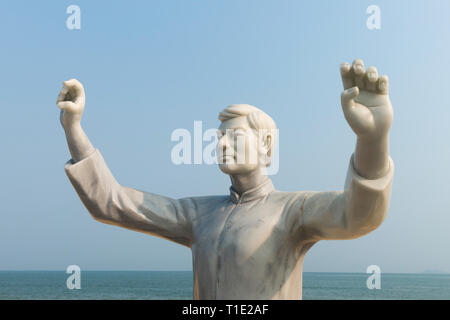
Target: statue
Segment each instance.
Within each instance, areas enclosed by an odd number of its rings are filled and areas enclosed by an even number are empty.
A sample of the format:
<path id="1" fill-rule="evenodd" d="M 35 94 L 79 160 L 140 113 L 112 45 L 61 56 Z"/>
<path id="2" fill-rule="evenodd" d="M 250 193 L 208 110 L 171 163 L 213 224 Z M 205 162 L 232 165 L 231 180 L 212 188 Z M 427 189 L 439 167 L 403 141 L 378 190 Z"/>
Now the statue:
<path id="1" fill-rule="evenodd" d="M 345 62 L 340 68 L 344 89 L 340 97 L 344 116 L 357 137 L 355 152 L 351 157 L 344 190 L 331 192 L 302 191 L 294 192 L 282 192 L 275 189 L 270 179 L 264 172 L 272 157 L 275 123 L 268 115 L 256 107 L 243 104 L 231 105 L 219 114 L 218 144 L 216 153 L 219 160 L 219 168 L 231 178 L 230 195 L 175 199 L 126 187 L 119 184 L 108 168 L 100 152 L 92 146 L 80 123 L 85 104 L 85 96 L 82 84 L 74 79 L 65 82 L 57 100 L 61 113 L 60 119 L 65 132 L 72 159 L 65 166 L 65 171 L 81 200 L 95 220 L 160 237 L 191 248 L 193 261 L 194 299 L 302 299 L 302 266 L 305 255 L 316 242 L 323 239 L 354 239 L 373 231 L 381 224 L 387 214 L 394 168 L 388 149 L 388 132 L 394 115 L 388 94 L 388 77 L 378 76 L 376 68 L 370 66 L 365 72 L 363 62 L 357 58 L 351 66 Z M 258 161 L 248 161 L 248 154 L 257 155 Z M 245 161 L 236 161 L 245 152 Z M 240 148 L 237 139 L 244 141 Z"/>

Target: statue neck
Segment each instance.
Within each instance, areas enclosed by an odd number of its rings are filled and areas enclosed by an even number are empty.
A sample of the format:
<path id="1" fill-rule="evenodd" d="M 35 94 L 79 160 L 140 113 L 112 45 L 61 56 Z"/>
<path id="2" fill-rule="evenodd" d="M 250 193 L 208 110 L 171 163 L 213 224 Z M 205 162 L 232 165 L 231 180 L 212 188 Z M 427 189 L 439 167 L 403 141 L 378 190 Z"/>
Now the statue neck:
<path id="1" fill-rule="evenodd" d="M 237 193 L 242 194 L 249 190 L 256 188 L 270 180 L 267 175 L 263 174 L 260 169 L 258 169 L 248 173 L 232 175 L 230 175 L 231 182 L 233 188 Z"/>

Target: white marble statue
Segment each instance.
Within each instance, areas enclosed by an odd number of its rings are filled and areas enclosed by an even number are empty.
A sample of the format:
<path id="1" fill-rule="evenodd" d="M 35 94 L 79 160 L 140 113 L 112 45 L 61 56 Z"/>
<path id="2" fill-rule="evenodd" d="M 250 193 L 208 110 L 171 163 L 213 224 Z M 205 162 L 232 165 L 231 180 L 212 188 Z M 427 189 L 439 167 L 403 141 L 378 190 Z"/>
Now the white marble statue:
<path id="1" fill-rule="evenodd" d="M 324 239 L 354 239 L 373 231 L 381 224 L 387 214 L 394 169 L 388 150 L 388 132 L 394 115 L 388 94 L 388 77 L 379 75 L 374 67 L 364 68 L 363 62 L 358 59 L 351 66 L 347 63 L 341 64 L 341 73 L 344 89 L 341 100 L 344 116 L 357 137 L 355 153 L 351 156 L 344 190 L 328 192 L 305 191 L 285 192 L 276 190 L 264 170 L 271 162 L 275 124 L 268 115 L 255 107 L 243 104 L 231 105 L 219 114 L 220 125 L 217 151 L 220 169 L 231 177 L 230 195 L 195 197 L 175 199 L 122 186 L 113 176 L 99 151 L 92 146 L 80 123 L 85 104 L 85 96 L 82 84 L 74 79 L 65 82 L 57 100 L 72 159 L 65 166 L 65 171 L 84 205 L 93 217 L 98 221 L 142 232 L 170 240 L 192 249 L 195 299 L 302 299 L 302 266 L 305 254 L 318 241 Z M 251 152 L 258 155 L 258 161 L 247 161 Z M 235 161 L 244 152 L 246 161 Z M 239 147 L 238 138 L 243 139 L 245 148 Z"/>

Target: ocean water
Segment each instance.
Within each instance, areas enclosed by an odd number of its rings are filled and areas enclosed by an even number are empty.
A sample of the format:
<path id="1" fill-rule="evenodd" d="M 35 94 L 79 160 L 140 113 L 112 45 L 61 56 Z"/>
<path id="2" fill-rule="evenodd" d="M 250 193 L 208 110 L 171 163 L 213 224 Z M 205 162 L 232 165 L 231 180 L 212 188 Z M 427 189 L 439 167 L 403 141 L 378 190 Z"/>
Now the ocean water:
<path id="1" fill-rule="evenodd" d="M 0 299 L 192 299 L 192 271 L 81 271 L 81 290 L 68 290 L 66 284 L 68 274 L 60 271 L 0 271 Z M 450 274 L 381 274 L 381 289 L 375 289 L 369 290 L 366 286 L 366 282 L 369 275 L 362 273 L 311 273 L 305 272 L 303 276 L 303 299 L 446 299 L 450 299 Z"/>

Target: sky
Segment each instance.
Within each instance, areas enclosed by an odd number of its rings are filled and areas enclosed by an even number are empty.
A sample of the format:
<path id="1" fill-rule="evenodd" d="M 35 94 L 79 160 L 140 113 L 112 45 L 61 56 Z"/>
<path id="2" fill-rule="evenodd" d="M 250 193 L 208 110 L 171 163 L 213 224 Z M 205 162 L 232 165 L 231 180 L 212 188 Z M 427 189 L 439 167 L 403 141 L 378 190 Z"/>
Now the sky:
<path id="1" fill-rule="evenodd" d="M 343 116 L 340 104 L 341 82 L 339 72 L 339 63 L 360 58 L 390 78 L 390 97 L 395 111 L 390 136 L 390 154 L 396 166 L 388 217 L 376 231 L 356 240 L 318 242 L 307 254 L 303 271 L 332 272 L 365 272 L 369 265 L 378 265 L 382 272 L 415 273 L 432 270 L 450 273 L 450 103 L 447 98 L 450 82 L 449 1 L 289 1 L 247 0 L 69 1 L 8 1 L 0 2 L 1 69 L 0 74 L 0 270 L 65 270 L 68 265 L 79 265 L 82 270 L 192 270 L 192 261 L 189 249 L 162 239 L 97 222 L 88 214 L 65 175 L 63 166 L 70 158 L 55 101 L 64 79 L 76 78 L 84 84 L 87 99 L 82 124 L 95 147 L 99 149 L 117 180 L 123 185 L 176 198 L 191 196 L 227 194 L 230 181 L 214 164 L 175 165 L 169 157 L 176 142 L 170 140 L 173 131 L 182 127 L 193 132 L 194 121 L 202 121 L 204 130 L 218 127 L 217 113 L 232 103 L 247 103 L 257 106 L 272 116 L 279 128 L 279 172 L 271 177 L 277 189 L 285 191 L 308 190 L 342 190 L 356 138 Z M 68 30 L 66 8 L 74 3 L 82 10 L 80 30 Z M 368 5 L 380 7 L 381 29 L 369 30 L 366 26 Z"/>

